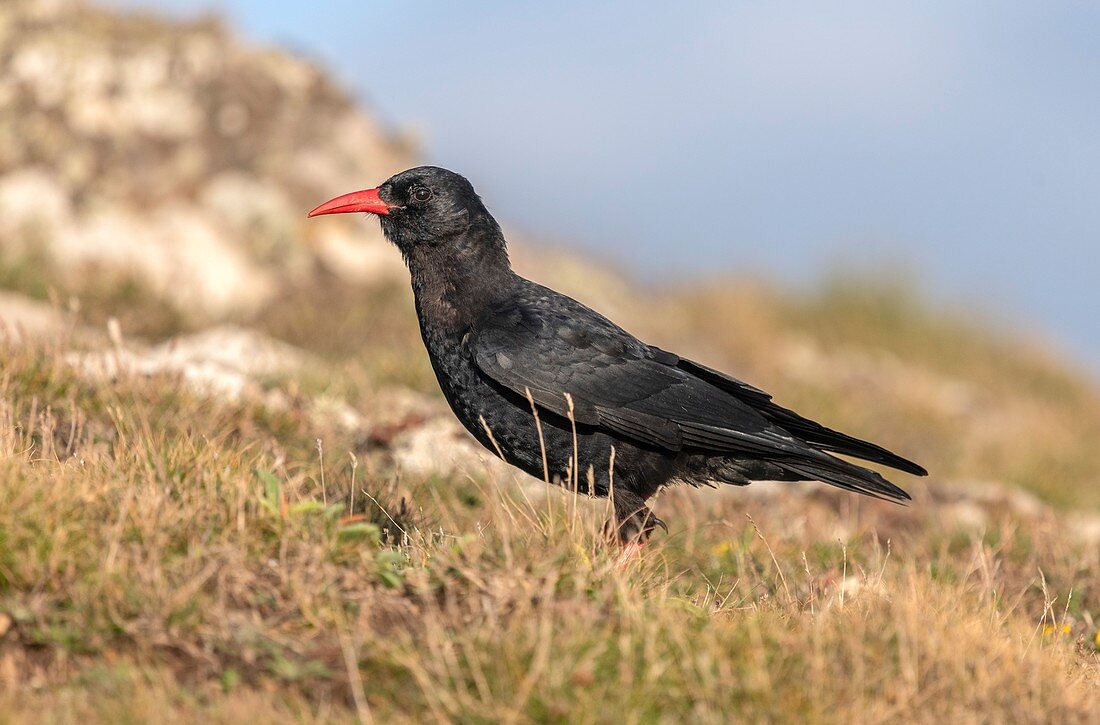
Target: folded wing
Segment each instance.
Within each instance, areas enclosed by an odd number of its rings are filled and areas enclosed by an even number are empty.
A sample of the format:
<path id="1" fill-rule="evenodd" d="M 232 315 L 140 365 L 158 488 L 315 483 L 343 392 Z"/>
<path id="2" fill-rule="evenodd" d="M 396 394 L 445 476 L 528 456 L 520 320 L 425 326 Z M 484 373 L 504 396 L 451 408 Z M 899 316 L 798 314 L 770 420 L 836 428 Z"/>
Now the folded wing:
<path id="1" fill-rule="evenodd" d="M 513 298 L 471 331 L 465 342 L 467 352 L 487 379 L 521 396 L 531 398 L 539 407 L 585 426 L 594 426 L 638 444 L 674 452 L 689 450 L 714 455 L 768 459 L 796 474 L 871 495 L 901 499 L 909 496 L 875 473 L 828 455 L 829 450 L 874 460 L 914 472 L 924 469 L 875 445 L 832 431 L 772 403 L 769 395 L 732 378 L 643 343 L 580 303 L 535 285 L 529 295 Z"/>

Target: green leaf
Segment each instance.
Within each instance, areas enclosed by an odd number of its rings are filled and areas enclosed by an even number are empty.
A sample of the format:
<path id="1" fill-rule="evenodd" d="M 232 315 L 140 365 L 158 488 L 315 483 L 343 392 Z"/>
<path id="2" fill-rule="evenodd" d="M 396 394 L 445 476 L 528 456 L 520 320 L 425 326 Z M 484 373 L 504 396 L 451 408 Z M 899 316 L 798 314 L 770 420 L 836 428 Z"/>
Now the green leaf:
<path id="1" fill-rule="evenodd" d="M 381 530 L 377 524 L 366 522 L 357 522 L 346 525 L 340 528 L 337 533 L 338 538 L 342 541 L 359 541 L 366 540 L 376 544 L 381 543 Z"/>
<path id="2" fill-rule="evenodd" d="M 403 581 L 403 577 L 400 573 L 390 570 L 383 569 L 379 571 L 379 578 L 386 587 L 391 588 L 396 588 L 400 587 Z"/>
<path id="3" fill-rule="evenodd" d="M 278 478 L 272 473 L 264 469 L 256 468 L 255 473 L 263 485 L 264 493 L 261 502 L 268 510 L 274 513 L 279 513 L 280 494 L 281 486 Z"/>
<path id="4" fill-rule="evenodd" d="M 227 693 L 235 689 L 241 683 L 241 675 L 234 669 L 230 668 L 225 670 L 221 674 L 221 683 L 223 691 Z"/>
<path id="5" fill-rule="evenodd" d="M 401 568 L 406 562 L 406 557 L 402 552 L 391 550 L 381 550 L 376 555 L 375 560 L 378 567 L 378 575 L 383 584 L 390 588 L 396 588 L 402 585 L 404 578 Z"/>
<path id="6" fill-rule="evenodd" d="M 298 515 L 305 515 L 325 512 L 326 508 L 322 503 L 317 501 L 308 500 L 297 503 L 289 509 L 291 514 Z"/>
<path id="7" fill-rule="evenodd" d="M 672 598 L 668 600 L 670 605 L 683 611 L 699 619 L 704 619 L 708 617 L 708 612 L 703 608 L 685 599 L 679 598 Z"/>

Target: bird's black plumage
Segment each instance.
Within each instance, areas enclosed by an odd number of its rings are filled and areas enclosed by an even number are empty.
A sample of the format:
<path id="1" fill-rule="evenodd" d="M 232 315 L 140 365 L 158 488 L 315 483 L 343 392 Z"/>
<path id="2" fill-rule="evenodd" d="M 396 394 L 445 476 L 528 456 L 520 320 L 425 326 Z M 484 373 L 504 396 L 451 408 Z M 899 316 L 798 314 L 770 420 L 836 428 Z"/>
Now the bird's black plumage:
<path id="1" fill-rule="evenodd" d="M 399 248 L 410 270 L 422 335 L 441 389 L 459 420 L 484 446 L 531 475 L 577 486 L 578 490 L 614 498 L 618 536 L 623 540 L 648 535 L 659 522 L 644 505 L 646 500 L 668 483 L 744 485 L 754 480 L 815 480 L 879 498 L 907 500 L 910 496 L 875 472 L 831 455 L 842 454 L 924 476 L 925 469 L 879 446 L 824 427 L 774 403 L 769 394 L 718 371 L 640 341 L 598 313 L 571 298 L 523 278 L 512 272 L 502 232 L 465 177 L 437 167 L 419 167 L 396 175 L 374 190 L 337 198 L 313 212 L 371 211 L 379 214 L 385 236 Z M 367 194 L 369 203 L 349 204 Z"/>

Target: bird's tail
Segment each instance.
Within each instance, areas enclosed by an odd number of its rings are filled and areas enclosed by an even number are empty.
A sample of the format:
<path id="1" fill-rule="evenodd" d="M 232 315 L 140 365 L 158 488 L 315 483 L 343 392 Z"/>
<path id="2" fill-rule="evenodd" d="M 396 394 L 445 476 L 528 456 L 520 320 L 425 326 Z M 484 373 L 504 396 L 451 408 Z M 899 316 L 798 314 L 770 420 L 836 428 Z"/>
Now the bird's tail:
<path id="1" fill-rule="evenodd" d="M 876 472 L 831 456 L 826 456 L 827 460 L 811 460 L 783 461 L 778 464 L 787 471 L 798 476 L 804 480 L 817 480 L 842 489 L 881 499 L 902 502 L 912 500 L 907 492 L 891 483 Z"/>
<path id="2" fill-rule="evenodd" d="M 815 450 L 815 457 L 762 460 L 749 460 L 721 457 L 698 457 L 686 480 L 698 485 L 703 482 L 708 485 L 725 484 L 742 486 L 757 481 L 820 481 L 839 488 L 881 499 L 902 502 L 912 500 L 908 493 L 890 482 L 874 471 Z"/>

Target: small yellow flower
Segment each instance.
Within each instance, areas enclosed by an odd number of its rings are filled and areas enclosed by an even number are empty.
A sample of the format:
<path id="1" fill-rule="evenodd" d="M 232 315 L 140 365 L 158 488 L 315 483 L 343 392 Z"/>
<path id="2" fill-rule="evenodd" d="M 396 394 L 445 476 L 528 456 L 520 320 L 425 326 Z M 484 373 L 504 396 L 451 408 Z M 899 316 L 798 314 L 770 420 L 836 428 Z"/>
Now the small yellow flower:
<path id="1" fill-rule="evenodd" d="M 1049 624 L 1043 626 L 1043 635 L 1045 636 L 1056 635 L 1063 636 L 1071 633 L 1071 629 L 1069 625 L 1062 625 L 1060 628 Z M 1100 633 L 1098 633 L 1098 637 L 1100 637 Z"/>

